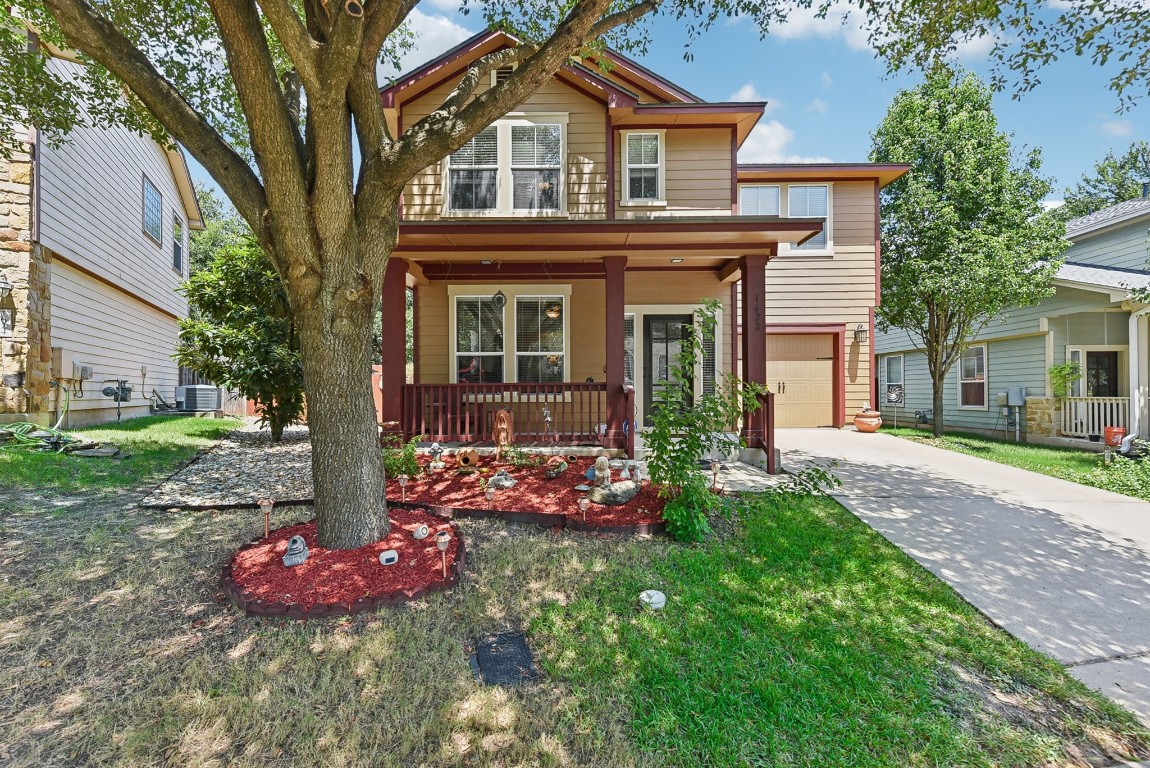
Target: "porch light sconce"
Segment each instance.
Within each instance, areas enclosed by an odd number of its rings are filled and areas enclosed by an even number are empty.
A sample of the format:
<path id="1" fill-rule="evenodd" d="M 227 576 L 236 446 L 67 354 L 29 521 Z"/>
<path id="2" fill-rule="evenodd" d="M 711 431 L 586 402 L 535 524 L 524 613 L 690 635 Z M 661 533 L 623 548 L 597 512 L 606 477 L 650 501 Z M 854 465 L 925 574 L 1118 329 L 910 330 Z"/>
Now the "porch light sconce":
<path id="1" fill-rule="evenodd" d="M 7 277 L 5 272 L 0 271 L 0 299 L 8 298 L 11 294 L 12 286 Z"/>
<path id="2" fill-rule="evenodd" d="M 492 297 L 492 302 L 497 310 L 502 310 L 505 308 L 507 301 L 506 295 L 501 291 L 497 291 Z"/>
<path id="3" fill-rule="evenodd" d="M 854 331 L 853 337 L 855 342 L 861 344 L 866 344 L 868 340 L 868 330 L 864 324 L 859 324 Z"/>
<path id="4" fill-rule="evenodd" d="M 548 318 L 553 319 L 558 319 L 561 315 L 561 307 L 558 305 L 552 305 L 547 309 L 545 313 Z"/>

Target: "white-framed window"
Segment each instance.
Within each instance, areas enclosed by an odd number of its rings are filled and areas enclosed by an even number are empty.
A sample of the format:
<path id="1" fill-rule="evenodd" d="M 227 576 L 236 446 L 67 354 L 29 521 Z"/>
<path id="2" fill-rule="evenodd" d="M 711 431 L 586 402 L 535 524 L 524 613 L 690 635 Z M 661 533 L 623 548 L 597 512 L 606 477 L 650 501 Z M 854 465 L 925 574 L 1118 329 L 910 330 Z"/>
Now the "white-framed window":
<path id="1" fill-rule="evenodd" d="M 903 385 L 903 355 L 889 355 L 884 358 L 886 381 L 887 384 L 892 384 Z"/>
<path id="2" fill-rule="evenodd" d="M 904 358 L 902 354 L 886 356 L 882 358 L 880 373 L 882 381 L 882 387 L 878 395 L 880 402 L 876 407 L 889 406 L 898 406 L 905 403 L 904 377 Z"/>
<path id="3" fill-rule="evenodd" d="M 777 185 L 740 185 L 739 190 L 739 203 L 738 214 L 746 216 L 781 216 L 781 187 Z"/>
<path id="4" fill-rule="evenodd" d="M 173 216 L 172 237 L 172 269 L 183 275 L 184 269 L 184 228 L 182 220 L 177 216 Z"/>
<path id="5" fill-rule="evenodd" d="M 974 345 L 967 348 L 963 353 L 959 363 L 958 408 L 988 410 L 987 387 L 987 349 L 985 345 Z"/>
<path id="6" fill-rule="evenodd" d="M 162 244 L 162 196 L 159 189 L 144 175 L 142 193 L 142 229 L 148 236 L 158 244 Z"/>
<path id="7" fill-rule="evenodd" d="M 636 131 L 623 133 L 623 196 L 625 204 L 662 204 L 665 199 L 665 131 Z"/>
<path id="8" fill-rule="evenodd" d="M 829 251 L 830 203 L 830 187 L 826 184 L 800 185 L 790 184 L 788 188 L 787 216 L 793 218 L 813 218 L 820 217 L 825 219 L 822 231 L 801 245 L 790 245 L 790 251 Z"/>
<path id="9" fill-rule="evenodd" d="M 511 115 L 487 127 L 445 160 L 445 179 L 444 216 L 562 216 L 566 210 L 565 176 L 564 167 L 567 114 L 533 115 Z"/>
<path id="10" fill-rule="evenodd" d="M 456 380 L 460 383 L 501 383 L 505 381 L 504 368 L 504 310 L 493 296 L 456 296 L 454 309 L 455 323 L 455 360 Z"/>
<path id="11" fill-rule="evenodd" d="M 567 315 L 564 296 L 517 296 L 515 302 L 516 354 L 516 382 L 557 383 L 565 381 L 565 319 Z"/>

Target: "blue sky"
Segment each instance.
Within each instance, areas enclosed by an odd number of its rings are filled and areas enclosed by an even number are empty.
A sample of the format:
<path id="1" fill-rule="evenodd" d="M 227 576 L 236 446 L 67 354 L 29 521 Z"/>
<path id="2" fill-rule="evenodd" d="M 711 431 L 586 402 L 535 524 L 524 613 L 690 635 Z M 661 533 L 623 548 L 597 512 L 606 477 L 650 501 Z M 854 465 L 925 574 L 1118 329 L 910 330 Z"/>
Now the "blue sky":
<path id="1" fill-rule="evenodd" d="M 740 153 L 742 162 L 867 161 L 871 134 L 899 89 L 913 86 L 918 80 L 915 74 L 886 77 L 885 64 L 876 58 L 856 24 L 841 24 L 841 13 L 821 21 L 808 12 L 794 17 L 761 41 L 751 24 L 735 22 L 718 27 L 693 44 L 694 60 L 686 63 L 682 56 L 686 33 L 669 19 L 654 22 L 651 50 L 640 62 L 707 100 L 768 100 L 768 111 Z M 1150 140 L 1150 102 L 1144 99 L 1133 111 L 1116 115 L 1117 99 L 1107 88 L 1107 73 L 1085 60 L 1068 59 L 1041 71 L 1042 85 L 1016 102 L 1006 92 L 995 97 L 995 105 L 1001 128 L 1014 134 L 1014 145 L 1042 148 L 1045 173 L 1056 178 L 1055 199 L 1109 150 L 1123 151 L 1134 139 Z M 457 15 L 458 0 L 424 0 L 411 19 L 420 36 L 417 48 L 404 63 L 414 65 L 433 57 L 478 30 L 478 20 Z M 989 73 L 988 46 L 975 43 L 962 51 L 958 62 L 982 75 Z"/>

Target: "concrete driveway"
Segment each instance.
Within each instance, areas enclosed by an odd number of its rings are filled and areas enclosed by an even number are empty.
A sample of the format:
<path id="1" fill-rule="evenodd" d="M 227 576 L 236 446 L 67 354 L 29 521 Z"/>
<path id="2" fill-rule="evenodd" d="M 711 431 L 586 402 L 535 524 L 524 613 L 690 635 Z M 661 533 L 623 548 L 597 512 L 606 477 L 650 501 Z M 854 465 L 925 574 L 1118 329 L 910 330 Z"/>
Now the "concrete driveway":
<path id="1" fill-rule="evenodd" d="M 854 430 L 790 429 L 776 433 L 786 469 L 813 459 L 838 459 L 843 488 L 835 495 L 842 504 L 947 583 L 1007 631 L 1068 666 L 1077 679 L 1127 705 L 1150 726 L 1150 503 L 882 434 L 863 434 Z"/>

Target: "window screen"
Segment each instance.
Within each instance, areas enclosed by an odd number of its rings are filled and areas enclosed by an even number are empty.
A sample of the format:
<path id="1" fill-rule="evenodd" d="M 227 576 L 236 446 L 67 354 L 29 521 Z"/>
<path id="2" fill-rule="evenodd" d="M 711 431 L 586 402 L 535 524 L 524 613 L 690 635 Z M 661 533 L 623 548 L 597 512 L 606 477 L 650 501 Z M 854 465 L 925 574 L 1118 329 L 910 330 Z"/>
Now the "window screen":
<path id="1" fill-rule="evenodd" d="M 450 156 L 449 167 L 450 207 L 455 210 L 494 210 L 497 205 L 498 151 L 497 127 L 489 126 L 483 130 Z"/>

